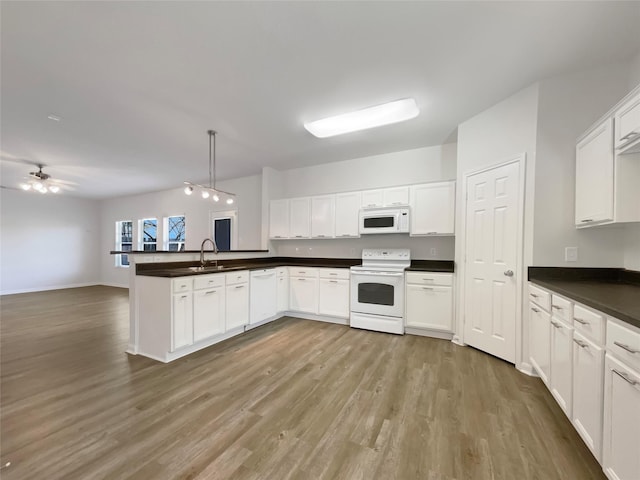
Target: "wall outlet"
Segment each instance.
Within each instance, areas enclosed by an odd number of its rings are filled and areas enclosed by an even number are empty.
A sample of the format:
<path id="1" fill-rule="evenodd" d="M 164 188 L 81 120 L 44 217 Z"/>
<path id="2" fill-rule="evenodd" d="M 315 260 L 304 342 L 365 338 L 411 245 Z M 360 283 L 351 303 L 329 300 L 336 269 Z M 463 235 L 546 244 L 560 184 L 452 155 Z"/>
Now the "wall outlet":
<path id="1" fill-rule="evenodd" d="M 565 250 L 565 261 L 570 262 L 576 262 L 578 259 L 578 247 L 566 247 Z"/>
<path id="2" fill-rule="evenodd" d="M 437 249 L 435 248 L 430 248 L 430 256 L 435 257 L 437 254 Z"/>

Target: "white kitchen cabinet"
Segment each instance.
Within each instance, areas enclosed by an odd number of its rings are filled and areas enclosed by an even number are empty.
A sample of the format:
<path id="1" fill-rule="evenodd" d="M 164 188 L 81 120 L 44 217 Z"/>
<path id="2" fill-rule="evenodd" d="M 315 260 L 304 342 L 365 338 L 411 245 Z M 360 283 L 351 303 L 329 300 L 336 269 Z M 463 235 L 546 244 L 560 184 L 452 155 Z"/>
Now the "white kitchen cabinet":
<path id="1" fill-rule="evenodd" d="M 361 207 L 363 208 L 380 207 L 384 206 L 384 189 L 376 189 L 374 190 L 366 190 L 361 192 Z"/>
<path id="2" fill-rule="evenodd" d="M 573 328 L 559 319 L 551 318 L 551 361 L 550 378 L 551 392 L 562 409 L 569 418 L 571 418 L 572 412 L 572 393 L 573 339 Z"/>
<path id="3" fill-rule="evenodd" d="M 324 315 L 341 318 L 349 318 L 350 310 L 350 283 L 348 279 L 341 279 L 319 278 L 319 314 Z"/>
<path id="4" fill-rule="evenodd" d="M 409 187 L 405 186 L 401 187 L 397 187 L 389 188 L 384 189 L 383 194 L 383 202 L 384 206 L 405 206 L 409 204 Z"/>
<path id="5" fill-rule="evenodd" d="M 269 237 L 273 239 L 283 239 L 289 237 L 289 224 L 290 208 L 288 199 L 284 199 L 282 200 L 272 200 L 270 203 L 269 230 Z"/>
<path id="6" fill-rule="evenodd" d="M 226 286 L 226 330 L 229 331 L 248 324 L 249 322 L 249 305 L 250 301 L 249 294 L 249 285 L 245 281 L 244 283 L 232 284 Z"/>
<path id="7" fill-rule="evenodd" d="M 602 424 L 603 402 L 603 383 L 604 349 L 578 333 L 574 332 L 573 361 L 573 395 L 572 421 L 576 429 L 596 459 L 601 460 Z"/>
<path id="8" fill-rule="evenodd" d="M 575 220 L 577 227 L 597 223 L 612 221 L 614 212 L 614 163 L 613 140 L 613 120 L 608 118 L 594 129 L 576 145 L 576 186 L 575 209 Z"/>
<path id="9" fill-rule="evenodd" d="M 172 308 L 172 338 L 171 351 L 193 344 L 193 298 L 191 292 L 184 292 L 173 295 Z"/>
<path id="10" fill-rule="evenodd" d="M 406 288 L 405 322 L 407 327 L 410 327 L 450 332 L 453 330 L 452 299 L 452 286 L 423 285 L 407 283 Z"/>
<path id="11" fill-rule="evenodd" d="M 529 351 L 531 364 L 545 384 L 549 387 L 550 369 L 551 317 L 542 307 L 532 302 L 529 302 Z"/>
<path id="12" fill-rule="evenodd" d="M 631 153 L 637 153 L 640 149 L 640 89 L 636 93 L 617 109 L 614 115 L 615 137 L 615 149 Z"/>
<path id="13" fill-rule="evenodd" d="M 311 200 L 311 236 L 314 238 L 333 238 L 335 234 L 335 195 L 327 195 L 323 196 L 313 197 Z"/>
<path id="14" fill-rule="evenodd" d="M 607 353 L 605 360 L 603 442 L 603 466 L 605 474 L 612 480 L 635 480 L 640 479 L 640 373 L 636 371 Z"/>
<path id="15" fill-rule="evenodd" d="M 225 318 L 226 314 L 225 303 L 225 286 L 219 286 L 219 287 L 193 291 L 193 341 L 196 342 L 225 332 Z"/>
<path id="16" fill-rule="evenodd" d="M 250 313 L 249 324 L 255 324 L 263 321 L 275 316 L 277 311 L 277 291 L 276 270 L 272 268 L 262 270 L 252 271 L 250 277 Z"/>
<path id="17" fill-rule="evenodd" d="M 317 269 L 310 269 L 308 268 L 304 270 L 304 276 L 290 275 L 289 296 L 289 308 L 291 311 L 318 314 L 318 274 Z"/>
<path id="18" fill-rule="evenodd" d="M 276 290 L 277 302 L 277 312 L 284 312 L 289 310 L 289 278 L 288 271 L 286 267 L 281 267 L 276 269 L 277 286 Z"/>
<path id="19" fill-rule="evenodd" d="M 335 237 L 339 238 L 348 237 L 359 237 L 359 213 L 361 206 L 361 196 L 360 192 L 336 194 L 335 207 Z"/>
<path id="20" fill-rule="evenodd" d="M 293 198 L 289 200 L 290 211 L 289 222 L 289 234 L 290 238 L 310 238 L 310 233 L 311 221 L 310 198 L 306 197 L 301 198 Z"/>
<path id="21" fill-rule="evenodd" d="M 455 182 L 451 181 L 449 182 L 442 182 L 419 185 L 412 186 L 410 190 L 411 196 L 411 212 L 410 235 L 454 235 L 455 203 Z"/>

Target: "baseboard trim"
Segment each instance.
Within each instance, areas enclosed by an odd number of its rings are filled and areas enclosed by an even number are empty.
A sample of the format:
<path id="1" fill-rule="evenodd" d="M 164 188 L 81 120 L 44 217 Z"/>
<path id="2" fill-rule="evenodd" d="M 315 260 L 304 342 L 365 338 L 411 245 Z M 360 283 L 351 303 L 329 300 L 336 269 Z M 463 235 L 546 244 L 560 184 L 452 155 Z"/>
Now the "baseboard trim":
<path id="1" fill-rule="evenodd" d="M 320 321 L 328 323 L 332 323 L 342 325 L 349 325 L 349 319 L 334 317 L 320 315 L 302 312 L 285 311 L 281 316 L 285 316 L 304 319 L 309 320 Z"/>
<path id="2" fill-rule="evenodd" d="M 452 340 L 453 336 L 453 332 L 448 332 L 435 330 L 423 329 L 408 327 L 405 326 L 405 334 L 434 338 L 446 340 Z"/>
<path id="3" fill-rule="evenodd" d="M 516 366 L 516 369 L 522 373 L 532 377 L 538 377 L 540 376 L 536 373 L 531 364 L 524 362 Z"/>
<path id="4" fill-rule="evenodd" d="M 461 340 L 459 336 L 454 334 L 452 339 L 451 342 L 459 346 L 466 346 L 466 344 Z"/>
<path id="5" fill-rule="evenodd" d="M 122 288 L 129 289 L 129 284 L 120 284 L 114 283 L 102 282 L 97 285 L 113 287 L 118 288 Z"/>
<path id="6" fill-rule="evenodd" d="M 0 291 L 0 295 L 11 295 L 25 293 L 31 293 L 45 291 L 57 290 L 64 289 L 77 288 L 102 285 L 98 282 L 86 282 L 88 283 L 66 284 L 67 285 L 50 286 L 31 288 L 24 289 L 6 290 Z"/>

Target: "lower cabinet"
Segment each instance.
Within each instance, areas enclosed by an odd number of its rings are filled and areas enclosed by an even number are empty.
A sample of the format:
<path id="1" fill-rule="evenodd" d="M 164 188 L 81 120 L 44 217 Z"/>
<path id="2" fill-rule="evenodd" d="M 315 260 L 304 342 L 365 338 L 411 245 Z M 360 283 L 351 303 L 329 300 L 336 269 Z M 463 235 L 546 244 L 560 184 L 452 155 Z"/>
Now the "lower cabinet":
<path id="1" fill-rule="evenodd" d="M 172 295 L 172 333 L 171 352 L 179 348 L 193 344 L 193 296 L 191 292 Z"/>
<path id="2" fill-rule="evenodd" d="M 277 286 L 276 290 L 277 302 L 277 312 L 284 312 L 289 310 L 289 277 L 288 272 L 286 268 L 276 268 Z"/>
<path id="3" fill-rule="evenodd" d="M 242 284 L 231 285 L 227 285 L 226 290 L 226 330 L 228 331 L 249 324 L 249 287 L 248 283 L 240 283 Z"/>
<path id="4" fill-rule="evenodd" d="M 572 386 L 573 356 L 572 352 L 573 344 L 573 328 L 562 321 L 552 318 L 551 323 L 551 376 L 550 380 L 551 392 L 562 409 L 570 419 L 572 412 Z"/>
<path id="5" fill-rule="evenodd" d="M 406 276 L 405 294 L 406 298 L 405 305 L 405 325 L 409 327 L 447 332 L 453 332 L 453 275 L 448 273 L 408 272 Z"/>
<path id="6" fill-rule="evenodd" d="M 551 331 L 550 314 L 542 309 L 542 307 L 530 301 L 529 306 L 529 345 L 530 361 L 533 367 L 546 385 L 549 386 L 550 370 L 550 351 Z"/>
<path id="7" fill-rule="evenodd" d="M 324 315 L 342 318 L 349 318 L 350 308 L 350 289 L 349 280 L 341 279 L 329 279 L 321 278 L 319 281 L 319 314 Z"/>
<path id="8" fill-rule="evenodd" d="M 289 298 L 290 310 L 300 312 L 317 314 L 318 310 L 318 278 L 290 277 L 290 290 Z"/>
<path id="9" fill-rule="evenodd" d="M 225 317 L 226 313 L 225 306 L 225 287 L 221 286 L 216 288 L 202 290 L 198 290 L 193 293 L 193 336 L 194 342 L 202 340 L 225 332 Z"/>

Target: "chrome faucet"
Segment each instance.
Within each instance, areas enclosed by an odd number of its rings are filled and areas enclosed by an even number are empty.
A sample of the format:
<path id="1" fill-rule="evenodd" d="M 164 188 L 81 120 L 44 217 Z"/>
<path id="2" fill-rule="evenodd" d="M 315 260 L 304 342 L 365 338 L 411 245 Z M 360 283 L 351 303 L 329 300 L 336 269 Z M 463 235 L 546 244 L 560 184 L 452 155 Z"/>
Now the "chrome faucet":
<path id="1" fill-rule="evenodd" d="M 201 268 L 204 268 L 206 264 L 204 257 L 204 248 L 207 241 L 211 243 L 213 247 L 214 254 L 218 255 L 218 248 L 216 242 L 212 238 L 206 237 L 203 241 L 201 245 L 200 256 L 200 262 Z M 215 260 L 215 265 L 217 268 L 217 257 Z"/>

